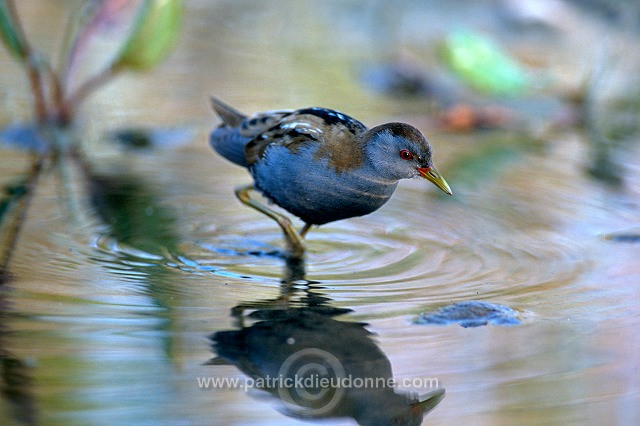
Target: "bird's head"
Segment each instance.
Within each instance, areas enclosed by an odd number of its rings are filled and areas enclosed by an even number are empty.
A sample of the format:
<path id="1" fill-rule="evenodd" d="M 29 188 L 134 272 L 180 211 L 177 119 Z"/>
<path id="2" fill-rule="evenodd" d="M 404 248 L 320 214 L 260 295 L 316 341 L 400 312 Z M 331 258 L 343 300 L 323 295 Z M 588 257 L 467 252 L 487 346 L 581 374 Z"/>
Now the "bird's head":
<path id="1" fill-rule="evenodd" d="M 447 194 L 452 195 L 450 187 L 433 165 L 432 160 L 431 146 L 419 130 L 412 126 L 402 123 L 387 123 L 373 128 L 365 133 L 365 155 L 379 175 L 385 179 L 396 180 L 418 177 L 427 179 Z"/>

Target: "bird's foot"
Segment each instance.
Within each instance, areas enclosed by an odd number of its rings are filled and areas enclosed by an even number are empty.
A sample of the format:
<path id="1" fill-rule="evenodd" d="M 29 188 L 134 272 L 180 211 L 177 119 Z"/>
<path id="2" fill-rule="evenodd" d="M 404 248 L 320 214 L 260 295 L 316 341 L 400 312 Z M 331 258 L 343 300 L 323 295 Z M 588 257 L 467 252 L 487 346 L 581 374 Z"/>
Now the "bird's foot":
<path id="1" fill-rule="evenodd" d="M 283 231 L 290 257 L 299 258 L 304 257 L 305 249 L 305 245 L 303 239 L 301 235 L 293 226 L 291 222 L 287 217 L 281 216 L 277 222 Z"/>

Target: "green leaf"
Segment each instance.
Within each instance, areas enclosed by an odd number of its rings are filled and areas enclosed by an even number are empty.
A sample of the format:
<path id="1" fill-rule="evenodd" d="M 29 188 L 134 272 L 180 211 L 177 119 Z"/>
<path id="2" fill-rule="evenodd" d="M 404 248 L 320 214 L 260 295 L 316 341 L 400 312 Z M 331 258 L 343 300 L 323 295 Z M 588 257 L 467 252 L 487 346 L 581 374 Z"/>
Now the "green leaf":
<path id="1" fill-rule="evenodd" d="M 8 5 L 6 0 L 0 0 L 0 37 L 5 44 L 10 53 L 17 59 L 21 61 L 25 60 L 27 56 L 27 51 L 26 44 L 17 28 L 17 24 L 15 21 L 10 5 Z"/>
<path id="2" fill-rule="evenodd" d="M 182 0 L 146 0 L 142 7 L 132 33 L 114 62 L 114 68 L 127 68 L 137 71 L 141 71 L 151 68 L 164 59 L 177 39 L 181 25 L 183 10 Z"/>
<path id="3" fill-rule="evenodd" d="M 530 83 L 527 75 L 520 65 L 500 49 L 493 41 L 478 34 L 467 31 L 456 31 L 449 35 L 441 47 L 441 53 L 445 62 L 453 72 L 459 76 L 466 84 L 484 93 L 496 95 L 518 95 L 528 88 Z"/>

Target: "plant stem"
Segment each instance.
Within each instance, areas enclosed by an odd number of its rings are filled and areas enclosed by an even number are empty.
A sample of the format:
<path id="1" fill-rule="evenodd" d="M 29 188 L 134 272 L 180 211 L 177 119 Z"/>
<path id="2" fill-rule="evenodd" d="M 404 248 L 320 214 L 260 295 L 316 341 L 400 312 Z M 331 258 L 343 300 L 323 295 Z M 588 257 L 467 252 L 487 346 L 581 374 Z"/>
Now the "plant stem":
<path id="1" fill-rule="evenodd" d="M 22 42 L 25 50 L 21 52 L 21 58 L 26 68 L 29 80 L 35 99 L 35 111 L 38 122 L 44 123 L 48 116 L 48 112 L 44 94 L 44 85 L 42 79 L 42 75 L 38 63 L 38 59 L 34 53 L 26 37 L 13 0 L 6 0 L 5 2 L 7 11 L 13 24 L 18 37 Z"/>
<path id="2" fill-rule="evenodd" d="M 44 87 L 41 74 L 38 69 L 28 66 L 27 71 L 29 79 L 32 89 L 34 95 L 35 109 L 37 120 L 40 124 L 44 123 L 49 115 L 44 95 Z"/>
<path id="3" fill-rule="evenodd" d="M 59 105 L 59 117 L 67 122 L 72 118 L 74 112 L 80 103 L 86 99 L 91 93 L 108 82 L 116 76 L 122 69 L 121 67 L 114 64 L 111 65 L 91 77 L 86 81 Z"/>
<path id="4" fill-rule="evenodd" d="M 12 215 L 12 220 L 6 222 L 6 227 L 0 235 L 1 239 L 0 244 L 0 276 L 6 276 L 8 273 L 8 266 L 15 249 L 21 229 L 26 219 L 30 202 L 35 192 L 37 181 L 43 168 L 44 156 L 37 154 L 33 161 L 25 182 L 25 194 L 13 201 L 14 205 Z"/>

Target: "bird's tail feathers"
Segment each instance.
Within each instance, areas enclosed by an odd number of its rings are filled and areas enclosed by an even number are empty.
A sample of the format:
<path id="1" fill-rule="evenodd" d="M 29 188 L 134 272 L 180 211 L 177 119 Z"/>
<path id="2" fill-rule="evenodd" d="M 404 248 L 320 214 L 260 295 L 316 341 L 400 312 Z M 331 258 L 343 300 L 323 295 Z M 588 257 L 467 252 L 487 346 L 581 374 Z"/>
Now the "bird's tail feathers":
<path id="1" fill-rule="evenodd" d="M 241 113 L 232 107 L 226 104 L 216 97 L 211 96 L 211 101 L 213 109 L 226 125 L 233 127 L 238 127 L 247 116 Z"/>

